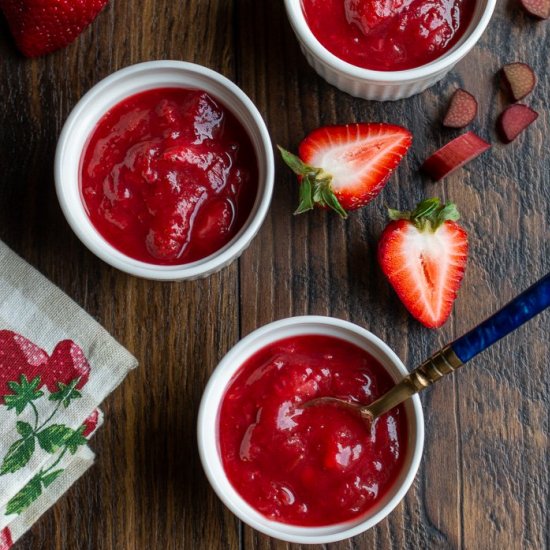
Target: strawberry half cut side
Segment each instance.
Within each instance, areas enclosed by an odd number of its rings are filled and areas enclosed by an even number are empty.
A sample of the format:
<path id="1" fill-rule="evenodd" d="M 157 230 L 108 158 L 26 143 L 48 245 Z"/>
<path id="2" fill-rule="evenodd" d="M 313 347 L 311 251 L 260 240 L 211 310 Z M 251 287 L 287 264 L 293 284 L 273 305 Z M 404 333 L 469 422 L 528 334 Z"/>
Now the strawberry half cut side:
<path id="1" fill-rule="evenodd" d="M 347 210 L 353 210 L 364 206 L 378 195 L 412 143 L 412 134 L 403 127 L 382 123 L 358 123 L 339 126 L 326 126 L 313 131 L 299 145 L 299 157 L 278 146 L 283 160 L 298 176 L 300 183 L 300 204 L 295 214 L 303 213 L 317 206 L 334 210 L 343 218 L 347 217 Z"/>
<path id="2" fill-rule="evenodd" d="M 444 324 L 450 314 L 464 275 L 468 251 L 467 232 L 455 221 L 459 219 L 458 210 L 453 203 L 441 204 L 438 198 L 423 200 L 412 213 L 389 209 L 390 222 L 382 234 L 378 248 L 378 260 L 383 272 L 405 306 L 416 319 L 429 328 L 437 328 Z"/>

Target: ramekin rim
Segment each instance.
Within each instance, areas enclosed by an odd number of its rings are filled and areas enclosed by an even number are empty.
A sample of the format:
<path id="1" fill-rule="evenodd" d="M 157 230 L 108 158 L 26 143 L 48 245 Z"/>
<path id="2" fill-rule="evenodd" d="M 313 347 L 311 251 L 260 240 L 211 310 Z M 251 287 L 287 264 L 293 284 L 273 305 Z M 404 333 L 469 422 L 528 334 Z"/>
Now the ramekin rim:
<path id="1" fill-rule="evenodd" d="M 424 418 L 421 403 L 417 394 L 410 399 L 413 414 L 410 420 L 415 427 L 414 447 L 411 454 L 410 464 L 401 483 L 396 489 L 395 493 L 385 506 L 374 515 L 358 523 L 348 527 L 343 523 L 320 527 L 301 527 L 278 523 L 263 517 L 240 496 L 233 487 L 231 494 L 227 494 L 219 484 L 216 476 L 211 467 L 210 457 L 206 456 L 206 437 L 217 438 L 216 434 L 205 435 L 205 428 L 213 414 L 210 401 L 218 380 L 222 376 L 233 377 L 244 362 L 235 360 L 247 346 L 267 334 L 295 325 L 317 324 L 335 327 L 350 331 L 370 342 L 381 351 L 396 369 L 404 375 L 408 372 L 401 360 L 385 342 L 368 330 L 354 323 L 330 316 L 307 315 L 290 317 L 269 323 L 258 328 L 240 340 L 227 352 L 214 369 L 203 392 L 199 409 L 197 423 L 197 435 L 200 460 L 210 484 L 223 503 L 238 517 L 247 524 L 261 532 L 284 541 L 303 544 L 318 544 L 336 542 L 359 534 L 374 526 L 390 514 L 403 499 L 414 481 L 420 464 L 424 445 Z M 220 402 L 217 403 L 214 425 L 216 425 Z M 257 518 L 243 515 L 242 508 Z M 274 337 L 268 341 L 276 341 L 282 337 Z M 217 463 L 221 465 L 221 458 L 216 456 Z M 228 388 L 226 383 L 222 389 Z M 226 481 L 230 484 L 229 480 L 224 476 Z M 326 533 L 327 529 L 333 532 Z"/>
<path id="2" fill-rule="evenodd" d="M 273 195 L 275 164 L 272 142 L 267 127 L 259 110 L 243 90 L 228 78 L 220 73 L 202 65 L 184 61 L 160 59 L 133 64 L 122 68 L 102 79 L 89 89 L 79 100 L 71 111 L 64 124 L 57 143 L 54 162 L 54 177 L 57 197 L 64 215 L 71 228 L 83 244 L 95 255 L 110 265 L 130 275 L 153 280 L 171 281 L 192 279 L 206 276 L 223 268 L 239 256 L 251 242 L 265 220 Z M 128 76 L 155 69 L 175 69 L 202 76 L 224 87 L 249 113 L 257 131 L 264 158 L 257 158 L 258 164 L 263 163 L 265 171 L 262 194 L 258 196 L 256 209 L 254 214 L 232 240 L 219 250 L 204 258 L 192 263 L 176 265 L 158 265 L 137 260 L 120 252 L 102 237 L 100 246 L 96 244 L 90 235 L 93 228 L 83 226 L 72 212 L 65 188 L 66 183 L 62 163 L 66 142 L 78 126 L 80 118 L 92 100 L 101 94 L 112 85 Z M 233 112 L 234 116 L 242 123 L 237 113 Z"/>
<path id="3" fill-rule="evenodd" d="M 324 47 L 315 36 L 307 24 L 300 0 L 285 0 L 287 14 L 291 25 L 298 36 L 305 44 L 311 54 L 334 70 L 353 78 L 383 84 L 387 84 L 413 81 L 431 76 L 451 67 L 466 55 L 476 44 L 487 27 L 493 14 L 497 0 L 486 0 L 486 5 L 478 23 L 462 43 L 457 47 L 452 49 L 433 61 L 424 65 L 410 69 L 391 71 L 381 71 L 359 67 L 341 59 Z"/>

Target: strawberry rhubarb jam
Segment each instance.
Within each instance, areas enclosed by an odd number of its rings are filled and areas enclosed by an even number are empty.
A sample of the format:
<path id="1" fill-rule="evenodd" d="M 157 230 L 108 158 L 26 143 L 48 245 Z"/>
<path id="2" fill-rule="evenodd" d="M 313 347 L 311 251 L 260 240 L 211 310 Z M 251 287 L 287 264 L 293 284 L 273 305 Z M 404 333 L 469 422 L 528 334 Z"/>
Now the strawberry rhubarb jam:
<path id="1" fill-rule="evenodd" d="M 431 62 L 453 47 L 462 37 L 472 18 L 476 0 L 302 0 L 303 9 L 309 27 L 321 44 L 340 59 L 359 67 L 383 71 L 411 69 Z"/>
<path id="2" fill-rule="evenodd" d="M 218 420 L 219 434 L 219 448 L 226 473 L 234 487 L 249 504 L 269 519 L 301 526 L 321 526 L 350 520 L 365 513 L 382 498 L 400 473 L 406 447 L 407 430 L 404 410 L 400 407 L 390 411 L 370 425 L 351 412 L 333 405 L 321 405 L 304 408 L 302 404 L 316 397 L 332 396 L 362 403 L 371 402 L 392 385 L 392 380 L 382 366 L 368 353 L 351 343 L 334 337 L 305 335 L 277 341 L 260 350 L 243 365 L 231 382 L 223 399 Z"/>
<path id="3" fill-rule="evenodd" d="M 204 258 L 227 244 L 243 225 L 250 213 L 257 193 L 257 162 L 250 139 L 242 126 L 228 110 L 204 91 L 178 88 L 160 88 L 143 92 L 128 98 L 113 107 L 98 123 L 87 142 L 81 162 L 81 191 L 86 210 L 94 226 L 111 245 L 132 258 L 154 264 L 184 264 Z"/>

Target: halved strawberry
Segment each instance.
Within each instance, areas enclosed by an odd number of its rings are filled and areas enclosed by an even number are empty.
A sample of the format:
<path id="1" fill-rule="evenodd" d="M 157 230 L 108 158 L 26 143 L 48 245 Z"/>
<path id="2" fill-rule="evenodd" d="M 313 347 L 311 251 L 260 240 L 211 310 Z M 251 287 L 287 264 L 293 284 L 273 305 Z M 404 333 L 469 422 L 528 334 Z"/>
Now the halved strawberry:
<path id="1" fill-rule="evenodd" d="M 279 146 L 283 160 L 298 175 L 301 182 L 300 189 L 300 204 L 295 215 L 313 209 L 315 205 L 333 209 L 343 218 L 347 217 L 347 210 L 357 209 L 365 205 L 378 195 L 412 143 L 412 135 L 407 129 L 394 125 L 382 123 L 358 123 L 349 125 L 321 127 L 309 134 L 299 145 L 299 158 Z"/>
<path id="2" fill-rule="evenodd" d="M 25 56 L 32 57 L 46 54 L 70 44 L 95 18 L 109 0 L 0 0 L 0 9 L 3 11 L 18 47 Z"/>
<path id="3" fill-rule="evenodd" d="M 467 259 L 468 247 L 467 233 L 456 221 L 460 217 L 455 205 L 451 203 L 442 205 L 437 197 L 421 201 L 413 212 L 405 212 L 389 209 L 389 215 L 392 220 L 385 229 L 381 237 L 378 248 L 378 259 L 382 270 L 405 306 L 414 317 L 429 328 L 437 328 L 444 324 L 449 316 L 463 277 Z"/>

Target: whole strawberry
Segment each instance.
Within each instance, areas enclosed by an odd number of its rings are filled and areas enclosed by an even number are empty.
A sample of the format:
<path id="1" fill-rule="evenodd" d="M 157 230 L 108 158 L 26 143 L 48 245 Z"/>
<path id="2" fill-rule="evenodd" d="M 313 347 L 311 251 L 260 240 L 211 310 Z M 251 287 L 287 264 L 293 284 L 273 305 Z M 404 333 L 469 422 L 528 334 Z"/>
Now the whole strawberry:
<path id="1" fill-rule="evenodd" d="M 353 210 L 364 206 L 378 195 L 412 143 L 412 134 L 407 130 L 399 126 L 382 123 L 358 123 L 339 126 L 328 126 L 319 128 L 308 135 L 299 145 L 299 157 L 279 147 L 283 160 L 298 176 L 300 181 L 300 204 L 295 214 L 303 213 L 317 206 L 334 210 L 343 218 L 347 217 L 347 210 Z"/>
<path id="2" fill-rule="evenodd" d="M 389 209 L 389 215 L 392 220 L 385 229 L 381 237 L 378 248 L 378 259 L 382 270 L 405 306 L 414 317 L 429 328 L 437 328 L 444 324 L 449 316 L 463 277 L 467 259 L 468 247 L 467 233 L 456 221 L 460 217 L 456 207 L 453 203 L 443 204 L 436 197 L 422 201 L 413 212 L 405 212 Z"/>
<path id="3" fill-rule="evenodd" d="M 81 348 L 71 340 L 65 340 L 58 343 L 52 353 L 44 370 L 43 381 L 51 393 L 59 391 L 58 382 L 66 386 L 74 379 L 79 378 L 76 389 L 80 389 L 85 385 L 88 380 L 90 371 L 90 366 Z"/>
<path id="4" fill-rule="evenodd" d="M 25 56 L 32 57 L 43 55 L 64 47 L 74 41 L 77 37 L 96 17 L 109 0 L 0 0 L 0 9 L 3 11 L 18 47 Z"/>
<path id="5" fill-rule="evenodd" d="M 9 381 L 19 382 L 22 374 L 26 376 L 29 381 L 42 374 L 48 359 L 46 352 L 21 335 L 9 330 L 0 330 L 0 405 L 4 402 L 3 396 L 8 395 L 12 393 L 8 385 Z"/>

